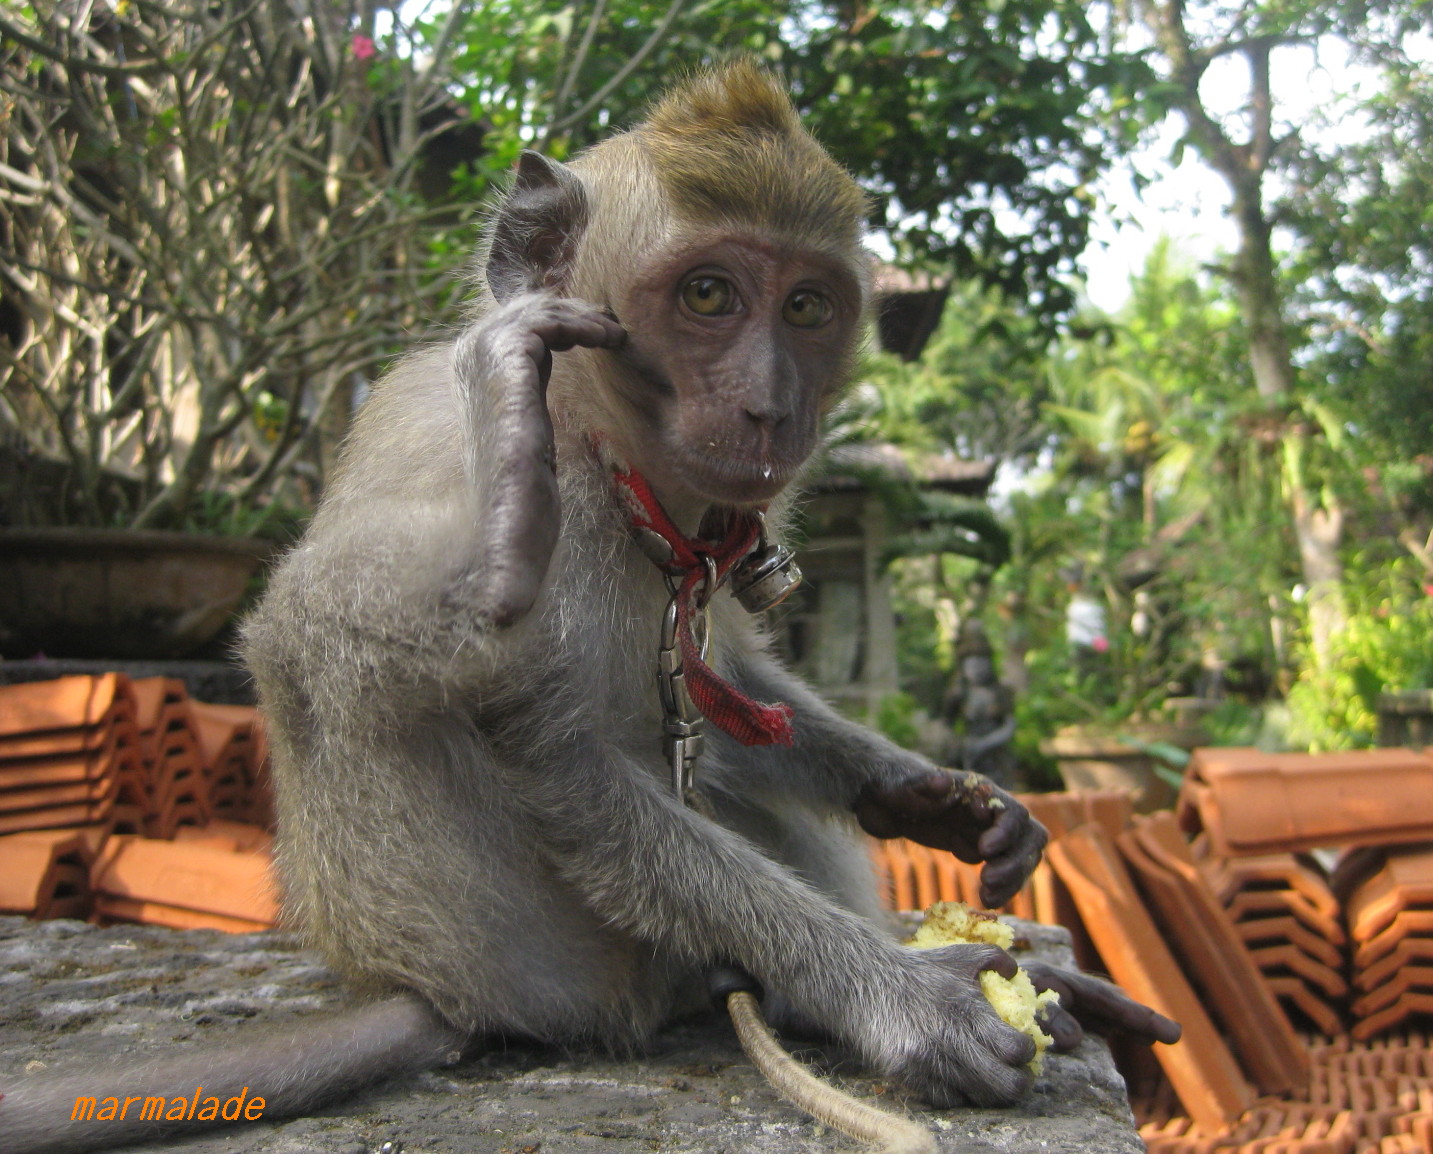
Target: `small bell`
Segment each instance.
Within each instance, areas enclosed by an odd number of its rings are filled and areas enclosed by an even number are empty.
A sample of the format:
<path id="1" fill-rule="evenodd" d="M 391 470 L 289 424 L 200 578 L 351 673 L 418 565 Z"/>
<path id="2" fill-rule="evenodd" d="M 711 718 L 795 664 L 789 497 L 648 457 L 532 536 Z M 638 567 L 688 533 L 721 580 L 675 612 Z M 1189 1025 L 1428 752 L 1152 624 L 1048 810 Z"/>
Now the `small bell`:
<path id="1" fill-rule="evenodd" d="M 732 592 L 739 602 L 749 613 L 761 613 L 781 603 L 800 585 L 803 579 L 792 552 L 783 546 L 768 544 L 764 535 L 757 548 L 735 568 L 732 574 Z"/>

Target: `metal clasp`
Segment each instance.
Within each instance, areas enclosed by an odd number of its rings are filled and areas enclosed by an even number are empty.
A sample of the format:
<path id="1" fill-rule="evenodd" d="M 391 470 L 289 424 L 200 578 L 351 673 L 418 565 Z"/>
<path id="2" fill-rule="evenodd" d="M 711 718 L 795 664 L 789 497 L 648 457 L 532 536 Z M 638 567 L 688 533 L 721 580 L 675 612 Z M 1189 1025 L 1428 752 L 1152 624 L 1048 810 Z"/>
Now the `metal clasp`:
<path id="1" fill-rule="evenodd" d="M 705 719 L 692 701 L 686 683 L 679 638 L 680 622 L 677 597 L 674 592 L 664 612 L 658 658 L 658 685 L 663 714 L 663 753 L 672 774 L 673 789 L 684 801 L 694 785 L 696 763 L 703 749 Z M 692 624 L 699 655 L 705 660 L 710 638 L 709 613 L 700 597 L 698 615 Z M 702 592 L 709 598 L 715 568 L 712 564 L 708 569 L 708 588 Z"/>

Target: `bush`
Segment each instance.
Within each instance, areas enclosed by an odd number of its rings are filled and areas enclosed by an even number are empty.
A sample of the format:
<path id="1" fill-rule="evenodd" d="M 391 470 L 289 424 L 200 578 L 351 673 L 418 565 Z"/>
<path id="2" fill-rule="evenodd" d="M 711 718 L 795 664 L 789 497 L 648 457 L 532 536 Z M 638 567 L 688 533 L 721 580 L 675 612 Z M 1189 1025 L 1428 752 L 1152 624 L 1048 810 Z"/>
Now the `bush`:
<path id="1" fill-rule="evenodd" d="M 1336 639 L 1328 662 L 1321 669 L 1310 659 L 1289 695 L 1293 740 L 1313 750 L 1345 749 L 1373 745 L 1377 726 L 1377 701 L 1379 693 L 1433 688 L 1433 584 L 1410 557 L 1375 566 L 1363 577 L 1351 576 L 1345 587 L 1350 611 L 1347 628 Z M 1360 571 L 1356 563 L 1348 568 L 1351 575 Z"/>

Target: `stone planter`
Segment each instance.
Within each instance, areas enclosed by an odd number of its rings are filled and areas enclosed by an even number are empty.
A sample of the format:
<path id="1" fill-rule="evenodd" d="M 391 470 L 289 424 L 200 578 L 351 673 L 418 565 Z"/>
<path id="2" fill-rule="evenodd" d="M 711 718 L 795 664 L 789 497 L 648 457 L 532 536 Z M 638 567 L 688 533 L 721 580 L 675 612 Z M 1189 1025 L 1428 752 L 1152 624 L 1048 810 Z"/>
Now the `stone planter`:
<path id="1" fill-rule="evenodd" d="M 1075 791 L 1121 789 L 1131 792 L 1136 812 L 1147 813 L 1172 807 L 1177 795 L 1176 789 L 1155 771 L 1159 760 L 1124 738 L 1169 744 L 1188 751 L 1202 742 L 1203 735 L 1193 727 L 1144 722 L 1131 722 L 1114 732 L 1081 726 L 1067 726 L 1040 744 L 1041 751 L 1056 760 L 1066 788 Z"/>
<path id="2" fill-rule="evenodd" d="M 0 529 L 0 655 L 13 660 L 43 654 L 49 657 L 104 657 L 122 659 L 171 659 L 187 657 L 213 638 L 228 623 L 274 545 L 265 541 L 166 532 L 72 528 Z"/>

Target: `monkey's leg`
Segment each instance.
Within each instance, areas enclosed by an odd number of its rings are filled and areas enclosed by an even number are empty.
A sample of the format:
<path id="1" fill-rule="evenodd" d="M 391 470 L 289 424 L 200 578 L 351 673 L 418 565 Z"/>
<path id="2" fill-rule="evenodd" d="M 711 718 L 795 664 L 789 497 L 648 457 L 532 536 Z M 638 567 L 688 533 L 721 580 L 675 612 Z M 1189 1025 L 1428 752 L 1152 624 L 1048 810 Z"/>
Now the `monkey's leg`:
<path id="1" fill-rule="evenodd" d="M 72 1072 L 6 1077 L 0 1084 L 0 1146 L 17 1154 L 60 1154 L 129 1144 L 217 1126 L 215 1121 L 192 1119 L 187 1104 L 214 1096 L 222 1102 L 244 1091 L 265 1101 L 258 1115 L 267 1120 L 296 1116 L 382 1078 L 456 1060 L 466 1041 L 417 998 L 401 995 L 330 1015 L 307 1018 L 285 1029 L 259 1029 L 224 1044 L 187 1047 L 157 1057 L 98 1066 L 88 1062 Z M 98 1087 L 133 1094 L 122 1120 L 71 1120 L 81 1101 L 94 1095 Z M 149 1102 L 162 1099 L 157 1114 Z"/>

